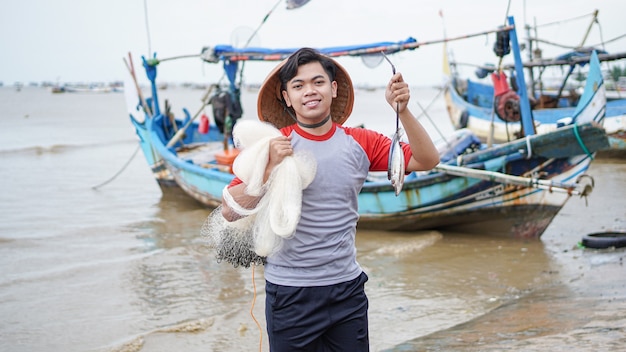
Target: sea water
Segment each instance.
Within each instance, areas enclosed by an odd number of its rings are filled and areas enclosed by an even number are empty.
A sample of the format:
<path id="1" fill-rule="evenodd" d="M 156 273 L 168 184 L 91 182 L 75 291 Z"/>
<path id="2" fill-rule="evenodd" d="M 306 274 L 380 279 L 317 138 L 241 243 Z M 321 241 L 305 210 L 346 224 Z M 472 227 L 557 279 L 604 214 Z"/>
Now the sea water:
<path id="1" fill-rule="evenodd" d="M 18 91 L 11 87 L 0 87 L 0 180 L 0 317 L 0 351 L 242 351 L 267 350 L 264 317 L 263 267 L 244 269 L 218 263 L 200 235 L 200 228 L 211 210 L 178 193 L 161 193 L 138 147 L 123 94 L 53 94 L 46 88 L 27 86 Z M 402 344 L 486 316 L 503 306 L 513 307 L 525 297 L 541 290 L 561 295 L 562 303 L 571 300 L 578 293 L 562 288 L 582 270 L 593 270 L 601 262 L 613 263 L 623 257 L 623 251 L 590 255 L 576 246 L 585 233 L 625 227 L 624 197 L 626 164 L 622 160 L 594 161 L 589 172 L 596 179 L 596 188 L 585 206 L 585 199 L 571 198 L 540 240 L 524 240 L 438 231 L 400 232 L 359 231 L 357 236 L 358 260 L 371 278 L 365 287 L 369 298 L 370 343 L 372 350 L 415 350 Z M 357 91 L 354 113 L 346 125 L 363 125 L 391 136 L 395 128 L 395 113 L 384 100 L 383 90 Z M 436 141 L 452 131 L 438 88 L 413 88 L 411 109 Z M 179 87 L 159 91 L 161 101 L 168 99 L 174 113 L 181 117 L 183 106 L 194 114 L 201 106 L 202 91 Z M 529 337 L 523 331 L 542 329 L 524 321 L 515 326 L 505 340 L 512 346 Z M 255 118 L 256 91 L 243 90 L 244 118 Z M 472 327 L 478 339 L 498 335 L 486 327 Z M 568 306 L 570 317 L 586 317 L 590 311 Z M 623 283 L 614 290 L 620 298 L 626 293 Z M 589 333 L 591 341 L 601 341 L 605 335 Z M 470 343 L 454 350 L 474 350 Z M 554 329 L 567 329 L 556 321 Z M 550 341 L 542 346 L 550 349 Z"/>

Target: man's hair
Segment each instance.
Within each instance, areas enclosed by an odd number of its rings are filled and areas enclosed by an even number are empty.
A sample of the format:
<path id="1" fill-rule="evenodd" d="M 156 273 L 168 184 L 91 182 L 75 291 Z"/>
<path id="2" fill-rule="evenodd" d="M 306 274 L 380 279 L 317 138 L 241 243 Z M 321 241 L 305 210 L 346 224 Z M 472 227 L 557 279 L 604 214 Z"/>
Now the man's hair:
<path id="1" fill-rule="evenodd" d="M 301 48 L 290 56 L 284 66 L 279 70 L 279 77 L 281 84 L 281 90 L 285 90 L 287 84 L 292 78 L 296 76 L 299 66 L 314 62 L 319 62 L 329 77 L 331 82 L 335 80 L 336 71 L 336 67 L 333 61 L 327 57 L 321 54 L 317 50 L 310 48 Z"/>

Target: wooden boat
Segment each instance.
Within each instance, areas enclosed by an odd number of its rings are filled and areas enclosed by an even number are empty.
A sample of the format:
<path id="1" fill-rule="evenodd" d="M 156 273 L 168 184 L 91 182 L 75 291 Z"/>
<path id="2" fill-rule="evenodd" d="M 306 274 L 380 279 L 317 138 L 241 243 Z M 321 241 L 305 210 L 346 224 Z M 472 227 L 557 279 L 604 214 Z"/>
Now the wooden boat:
<path id="1" fill-rule="evenodd" d="M 444 95 L 451 122 L 457 128 L 468 128 L 475 132 L 483 141 L 487 141 L 491 138 L 493 142 L 503 142 L 518 138 L 521 128 L 520 124 L 507 122 L 497 117 L 493 110 L 494 94 L 494 85 L 462 78 L 453 72 L 447 81 L 446 90 Z M 604 127 L 608 135 L 610 146 L 604 152 L 616 154 L 626 154 L 626 98 L 607 100 Z M 573 117 L 577 105 L 572 105 L 572 101 L 578 102 L 579 97 L 572 100 L 567 97 L 562 97 L 558 106 L 544 107 L 537 105 L 532 111 L 537 133 L 544 133 L 555 130 L 561 121 Z M 545 94 L 536 94 L 536 101 L 542 101 L 555 99 L 544 93 Z M 586 56 L 588 61 L 590 56 Z"/>
<path id="2" fill-rule="evenodd" d="M 522 128 L 522 124 L 509 122 L 499 117 L 494 108 L 494 84 L 486 77 L 494 71 L 495 66 L 476 65 L 476 78 L 463 77 L 459 69 L 460 64 L 449 60 L 444 73 L 447 77 L 444 97 L 450 120 L 456 128 L 468 128 L 477 134 L 481 140 L 499 143 L 519 138 Z M 522 65 L 527 69 L 527 82 L 536 132 L 540 134 L 555 130 L 564 121 L 573 117 L 580 98 L 575 86 L 570 89 L 568 85 L 574 71 L 589 64 L 593 48 L 586 47 L 573 50 L 552 59 L 532 57 Z M 607 99 L 605 116 L 603 124 L 608 136 L 610 145 L 602 154 L 626 155 L 626 98 L 618 97 L 611 99 Z M 550 86 L 541 78 L 545 70 L 550 67 L 564 68 L 566 74 Z M 601 62 L 626 59 L 626 52 L 610 54 L 600 50 L 596 50 L 598 58 Z M 528 52 L 533 52 L 533 40 L 529 39 Z M 515 65 L 503 65 L 503 71 L 513 69 Z M 513 77 L 512 81 L 519 81 L 519 77 Z M 597 11 L 592 22 L 596 21 Z"/>
<path id="3" fill-rule="evenodd" d="M 470 130 L 458 131 L 440 146 L 441 164 L 430 172 L 412 173 L 406 176 L 402 192 L 397 197 L 389 180 L 372 173 L 359 195 L 359 228 L 408 231 L 439 228 L 462 228 L 464 232 L 477 232 L 536 238 L 540 236 L 571 195 L 587 196 L 593 186 L 583 176 L 591 161 L 594 152 L 607 146 L 607 139 L 603 129 L 594 122 L 579 121 L 541 135 L 530 135 L 525 139 L 487 148 Z M 152 86 L 150 99 L 144 100 L 140 91 L 139 97 L 146 117 L 138 116 L 139 112 L 131 112 L 130 116 L 139 137 L 144 154 L 157 180 L 162 187 L 175 186 L 204 205 L 214 207 L 220 204 L 222 189 L 235 177 L 230 172 L 230 163 L 235 154 L 228 138 L 228 127 L 222 135 L 213 125 L 207 134 L 198 133 L 199 125 L 189 113 L 184 119 L 172 119 L 170 113 L 160 111 L 157 93 L 156 70 L 160 60 L 143 60 Z M 223 62 L 234 94 L 238 88 L 235 81 L 237 65 L 240 61 L 280 60 L 289 55 L 294 49 L 238 49 L 230 47 L 216 46 L 201 56 L 212 62 Z M 319 49 L 330 56 L 356 55 L 377 53 L 383 50 L 388 53 L 415 48 L 423 44 L 410 39 L 406 41 Z M 603 104 L 587 104 L 574 116 L 594 116 L 601 122 L 605 108 Z M 603 99 L 603 89 L 590 89 L 585 92 L 587 100 Z M 593 78 L 596 85 L 602 88 L 602 76 Z M 514 33 L 514 24 L 509 28 Z"/>

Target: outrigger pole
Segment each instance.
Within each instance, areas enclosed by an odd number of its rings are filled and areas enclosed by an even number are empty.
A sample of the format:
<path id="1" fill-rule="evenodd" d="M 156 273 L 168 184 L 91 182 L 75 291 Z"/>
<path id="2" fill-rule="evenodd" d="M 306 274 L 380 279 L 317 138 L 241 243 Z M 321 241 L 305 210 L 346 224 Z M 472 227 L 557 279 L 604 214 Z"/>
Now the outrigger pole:
<path id="1" fill-rule="evenodd" d="M 591 192 L 593 188 L 593 178 L 591 185 L 583 185 L 581 191 L 578 184 L 571 184 L 556 182 L 549 180 L 544 180 L 535 178 L 512 175 L 498 172 L 444 164 L 439 164 L 433 169 L 450 175 L 475 178 L 504 184 L 522 186 L 547 190 L 553 192 L 566 193 L 571 195 L 588 196 Z"/>

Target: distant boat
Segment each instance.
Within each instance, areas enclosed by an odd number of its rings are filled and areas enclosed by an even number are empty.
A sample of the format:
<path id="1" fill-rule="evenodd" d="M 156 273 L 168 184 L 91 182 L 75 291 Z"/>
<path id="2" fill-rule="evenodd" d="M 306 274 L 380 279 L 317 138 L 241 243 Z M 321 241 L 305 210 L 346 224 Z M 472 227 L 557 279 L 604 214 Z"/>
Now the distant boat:
<path id="1" fill-rule="evenodd" d="M 66 91 L 65 86 L 59 85 L 55 85 L 51 87 L 51 92 L 54 93 L 65 93 Z"/>
<path id="2" fill-rule="evenodd" d="M 573 117 L 574 122 L 540 135 L 530 135 L 526 138 L 490 147 L 484 144 L 469 130 L 458 131 L 439 147 L 442 162 L 433 171 L 412 173 L 406 176 L 403 189 L 397 197 L 388 179 L 372 172 L 359 195 L 359 228 L 407 231 L 442 228 L 461 228 L 465 232 L 475 232 L 538 239 L 571 195 L 587 196 L 594 185 L 584 175 L 591 162 L 593 153 L 607 146 L 607 137 L 601 125 L 605 111 L 602 75 L 588 78 L 589 82 L 602 89 L 585 89 L 584 100 L 600 103 L 581 105 Z M 155 58 L 143 61 L 151 84 L 151 96 L 144 100 L 139 90 L 139 103 L 133 99 L 129 106 L 143 106 L 143 112 L 130 110 L 130 119 L 136 130 L 142 150 L 156 180 L 163 189 L 174 187 L 180 189 L 203 205 L 213 207 L 220 205 L 222 191 L 234 177 L 230 167 L 237 153 L 230 141 L 215 125 L 209 126 L 207 134 L 199 131 L 207 121 L 195 122 L 202 109 L 193 117 L 186 109 L 184 118 L 175 118 L 168 107 L 162 112 L 159 101 L 155 71 L 159 65 L 169 60 Z M 203 53 L 201 58 L 214 63 L 222 63 L 229 79 L 232 97 L 237 97 L 239 87 L 236 80 L 239 63 L 245 61 L 275 61 L 283 59 L 296 49 L 280 49 L 258 48 L 242 49 L 218 45 Z M 381 52 L 392 53 L 416 48 L 425 44 L 409 40 L 396 43 L 377 43 L 318 49 L 327 55 L 335 57 L 347 55 L 356 56 Z M 530 119 L 529 111 L 523 111 L 523 119 Z M 204 104 L 212 92 L 208 91 L 203 100 Z M 134 77 L 131 59 L 129 69 Z M 510 30 L 513 36 L 515 29 L 513 24 Z M 592 64 L 599 68 L 598 63 L 592 60 Z"/>
<path id="3" fill-rule="evenodd" d="M 108 86 L 96 85 L 64 85 L 64 91 L 70 93 L 109 93 L 114 91 L 112 87 Z"/>
<path id="4" fill-rule="evenodd" d="M 508 122 L 498 117 L 493 108 L 494 98 L 494 85 L 461 78 L 451 69 L 452 75 L 448 80 L 445 97 L 446 104 L 450 119 L 453 125 L 458 128 L 469 128 L 479 136 L 481 140 L 486 141 L 492 138 L 493 142 L 498 143 L 518 138 L 521 130 L 521 124 Z M 543 133 L 555 130 L 559 123 L 574 116 L 576 105 L 570 105 L 574 102 L 578 102 L 579 96 L 572 99 L 565 97 L 560 97 L 558 105 L 542 106 L 539 101 L 555 100 L 557 95 L 561 96 L 557 90 L 550 94 L 544 90 L 543 95 L 535 97 L 537 102 L 532 111 L 537 133 Z M 605 152 L 626 155 L 626 98 L 607 100 L 604 127 L 608 135 L 610 146 Z M 586 55 L 588 61 L 591 55 Z"/>
<path id="5" fill-rule="evenodd" d="M 124 92 L 124 86 L 122 82 L 112 82 L 110 83 L 63 83 L 65 84 L 58 83 L 51 86 L 51 92 L 54 93 L 99 93 Z"/>
<path id="6" fill-rule="evenodd" d="M 553 131 L 560 125 L 573 118 L 581 95 L 572 87 L 568 87 L 568 79 L 576 68 L 588 65 L 592 56 L 592 52 L 596 52 L 599 62 L 626 59 L 626 52 L 611 54 L 591 48 L 578 48 L 552 59 L 534 58 L 522 64 L 529 71 L 538 70 L 531 75 L 526 76 L 526 82 L 530 96 L 533 118 L 536 132 L 540 134 Z M 507 121 L 498 116 L 494 103 L 495 92 L 493 83 L 461 76 L 457 69 L 459 64 L 449 59 L 448 75 L 445 98 L 447 110 L 452 124 L 457 128 L 468 128 L 478 135 L 481 140 L 499 143 L 516 139 L 521 135 L 522 123 Z M 626 97 L 608 98 L 603 125 L 609 138 L 609 147 L 603 153 L 626 156 Z M 541 77 L 542 70 L 551 66 L 562 67 L 568 70 L 566 75 L 552 84 L 548 84 Z M 484 78 L 493 73 L 496 67 L 476 65 L 476 75 L 480 78 Z M 510 80 L 514 84 L 523 76 L 519 75 Z M 514 68 L 505 65 L 505 71 Z"/>

